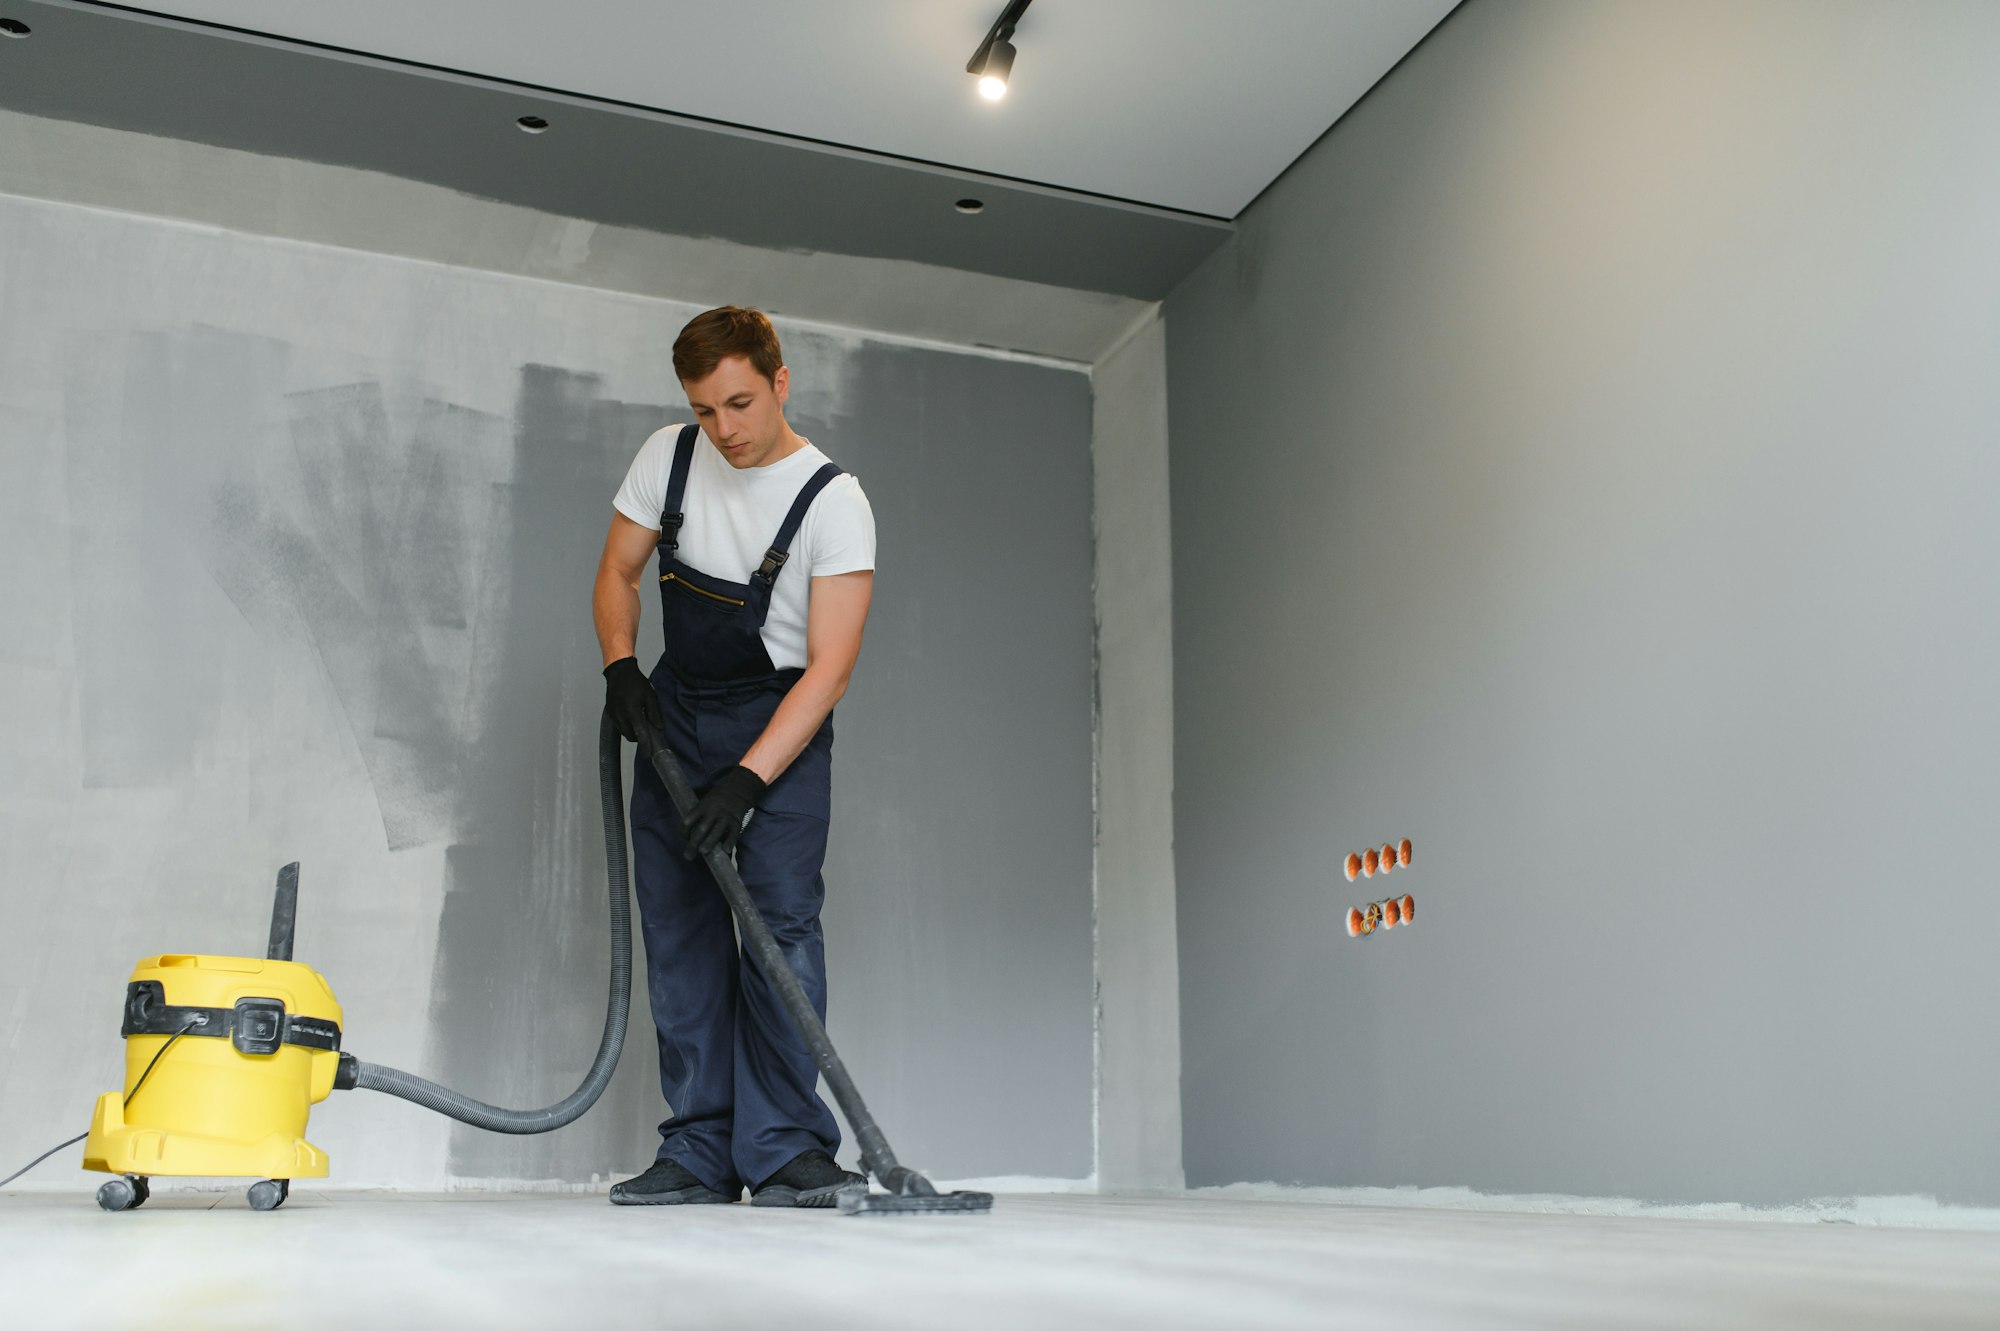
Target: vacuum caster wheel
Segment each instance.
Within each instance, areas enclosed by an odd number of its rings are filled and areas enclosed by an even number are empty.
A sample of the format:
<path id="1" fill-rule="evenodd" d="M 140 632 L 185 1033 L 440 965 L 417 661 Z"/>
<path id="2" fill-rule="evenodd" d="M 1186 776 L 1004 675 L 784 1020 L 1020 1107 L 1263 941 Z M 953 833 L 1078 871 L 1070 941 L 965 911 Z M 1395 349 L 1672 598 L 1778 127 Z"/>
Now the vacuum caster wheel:
<path id="1" fill-rule="evenodd" d="M 142 1176 L 124 1175 L 110 1179 L 99 1187 L 96 1195 L 99 1206 L 109 1212 L 118 1212 L 137 1208 L 149 1198 L 150 1192 L 148 1180 Z"/>
<path id="2" fill-rule="evenodd" d="M 288 1198 L 289 1180 L 281 1179 L 266 1179 L 253 1184 L 247 1191 L 248 1202 L 254 1210 L 263 1211 L 275 1210 Z"/>

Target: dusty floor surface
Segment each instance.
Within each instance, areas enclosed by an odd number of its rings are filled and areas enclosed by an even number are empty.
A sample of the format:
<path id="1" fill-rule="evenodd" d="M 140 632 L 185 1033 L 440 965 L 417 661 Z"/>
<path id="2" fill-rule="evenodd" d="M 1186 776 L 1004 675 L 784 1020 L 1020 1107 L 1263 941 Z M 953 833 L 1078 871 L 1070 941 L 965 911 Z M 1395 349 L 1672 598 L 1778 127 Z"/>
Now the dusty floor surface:
<path id="1" fill-rule="evenodd" d="M 253 1213 L 238 1193 L 160 1192 L 140 1211 L 108 1215 L 94 1206 L 90 1178 L 73 1193 L 0 1194 L 0 1321 L 10 1328 L 479 1328 L 1076 1327 L 1679 1328 L 2000 1327 L 2000 1235 L 1851 1226 L 1506 1214 L 1255 1201 L 1004 1195 L 987 1217 L 875 1218 L 730 1207 L 646 1210 L 610 1207 L 600 1195 L 404 1195 L 298 1190 L 279 1212 Z"/>

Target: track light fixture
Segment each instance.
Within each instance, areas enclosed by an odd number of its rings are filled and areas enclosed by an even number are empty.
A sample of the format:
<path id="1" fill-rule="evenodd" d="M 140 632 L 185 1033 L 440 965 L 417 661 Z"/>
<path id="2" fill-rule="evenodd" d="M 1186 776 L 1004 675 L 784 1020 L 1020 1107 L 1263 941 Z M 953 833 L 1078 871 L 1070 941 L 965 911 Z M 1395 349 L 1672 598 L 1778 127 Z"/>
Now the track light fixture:
<path id="1" fill-rule="evenodd" d="M 1004 97 L 1016 52 L 1011 40 L 1017 24 L 1032 0 L 1010 0 L 966 66 L 967 72 L 977 77 L 980 94 L 990 101 L 997 101 Z"/>

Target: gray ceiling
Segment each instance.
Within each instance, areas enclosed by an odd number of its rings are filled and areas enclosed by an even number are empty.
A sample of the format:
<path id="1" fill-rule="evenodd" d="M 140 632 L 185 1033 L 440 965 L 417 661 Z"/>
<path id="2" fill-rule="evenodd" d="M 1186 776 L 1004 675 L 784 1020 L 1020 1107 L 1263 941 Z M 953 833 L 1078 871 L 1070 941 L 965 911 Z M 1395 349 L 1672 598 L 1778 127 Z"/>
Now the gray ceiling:
<path id="1" fill-rule="evenodd" d="M 1187 205 L 1235 213 L 1425 34 L 1452 0 L 1265 0 L 1245 7 L 1177 0 L 1041 0 L 1022 23 L 1013 95 L 995 107 L 974 96 L 962 63 L 999 8 L 998 0 L 748 0 L 704 6 L 593 0 L 538 11 L 516 0 L 351 0 L 335 7 L 295 0 L 167 0 L 193 20 L 77 0 L 0 0 L 0 12 L 33 28 L 27 40 L 0 42 L 0 105 L 21 112 L 390 173 L 567 216 L 780 249 L 898 258 L 1141 299 L 1161 299 L 1227 236 L 1230 224 Z M 550 121 L 546 134 L 524 135 L 513 122 L 528 113 Z M 986 206 L 972 217 L 952 205 L 970 196 Z M 256 23 L 256 34 L 213 22 Z"/>
<path id="2" fill-rule="evenodd" d="M 964 64 L 1002 7 L 1002 0 L 730 0 L 726 3 L 665 3 L 649 0 L 425 0 L 153 0 L 144 7 L 189 18 L 687 114 L 796 136 L 1221 218 L 1233 218 L 1445 15 L 1452 0 L 1034 0 L 1019 25 L 1012 95 L 997 105 L 978 98 Z"/>

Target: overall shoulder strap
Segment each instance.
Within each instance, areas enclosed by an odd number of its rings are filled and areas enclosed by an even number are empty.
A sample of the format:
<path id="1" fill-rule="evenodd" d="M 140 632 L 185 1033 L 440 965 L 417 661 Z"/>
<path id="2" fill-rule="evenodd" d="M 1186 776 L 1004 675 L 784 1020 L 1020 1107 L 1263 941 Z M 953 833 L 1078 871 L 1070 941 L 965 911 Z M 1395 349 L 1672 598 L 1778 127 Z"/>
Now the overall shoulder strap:
<path id="1" fill-rule="evenodd" d="M 835 478 L 844 473 L 837 464 L 828 462 L 815 472 L 796 497 L 787 514 L 762 563 L 752 575 L 768 585 L 774 582 L 778 573 L 789 557 L 789 548 L 814 500 Z"/>
<path id="2" fill-rule="evenodd" d="M 699 430 L 698 424 L 688 424 L 678 435 L 661 522 L 661 536 L 659 544 L 664 552 L 671 554 L 677 550 L 679 530 L 684 521 L 683 502 L 686 483 Z"/>

